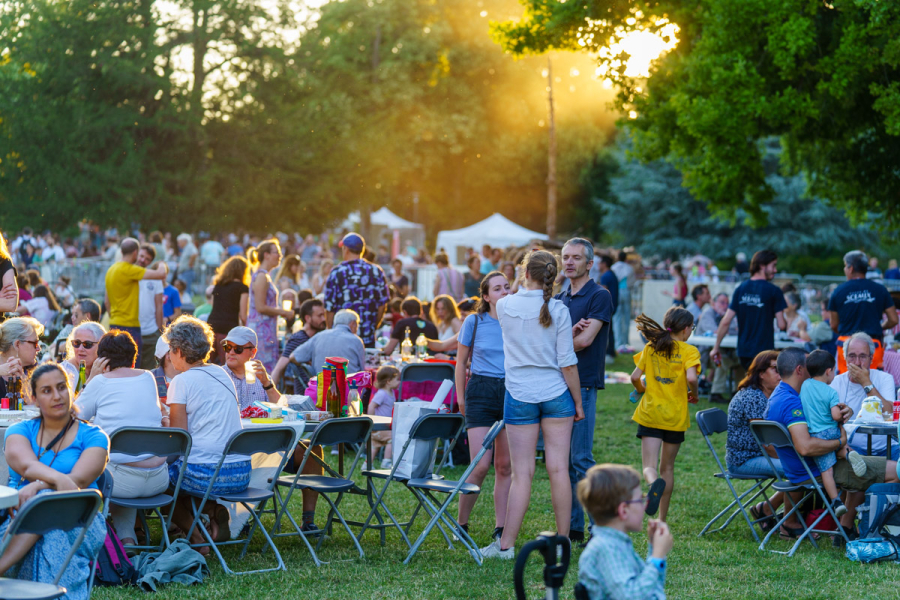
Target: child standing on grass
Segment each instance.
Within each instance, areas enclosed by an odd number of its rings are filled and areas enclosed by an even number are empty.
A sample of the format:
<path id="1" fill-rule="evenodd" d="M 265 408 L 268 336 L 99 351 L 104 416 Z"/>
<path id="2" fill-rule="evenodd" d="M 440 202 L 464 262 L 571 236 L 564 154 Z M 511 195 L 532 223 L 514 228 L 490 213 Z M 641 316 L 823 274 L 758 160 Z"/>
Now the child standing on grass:
<path id="1" fill-rule="evenodd" d="M 840 428 L 843 418 L 840 410 L 837 406 L 841 401 L 837 391 L 830 386 L 835 376 L 834 371 L 836 361 L 834 356 L 823 350 L 815 350 L 807 356 L 806 365 L 810 378 L 802 383 L 800 397 L 810 434 L 814 438 L 826 440 L 841 440 Z M 863 477 L 868 469 L 861 455 L 845 446 L 836 453 L 832 452 L 814 458 L 821 475 L 822 484 L 831 501 L 835 514 L 840 516 L 846 513 L 847 509 L 840 499 L 834 478 L 833 469 L 838 457 L 846 458 L 857 477 Z"/>
<path id="2" fill-rule="evenodd" d="M 579 560 L 579 581 L 587 590 L 591 600 L 611 599 L 622 600 L 665 600 L 666 557 L 673 545 L 673 537 L 666 523 L 655 519 L 648 520 L 647 534 L 650 545 L 647 560 L 642 560 L 636 552 L 628 534 L 642 530 L 644 510 L 648 497 L 642 496 L 640 476 L 633 467 L 611 464 L 592 466 L 577 486 L 578 499 L 593 519 L 592 536 Z"/>
<path id="3" fill-rule="evenodd" d="M 371 398 L 367 410 L 366 414 L 391 417 L 395 399 L 394 392 L 400 385 L 400 371 L 395 367 L 386 364 L 377 370 L 375 385 L 376 391 Z M 390 430 L 373 432 L 371 436 L 372 448 L 372 460 L 374 460 L 380 447 L 384 446 L 384 457 L 381 464 L 382 469 L 392 468 L 392 434 Z"/>
<path id="4" fill-rule="evenodd" d="M 643 395 L 633 415 L 633 420 L 638 424 L 637 437 L 641 439 L 643 474 L 650 488 L 646 510 L 648 515 L 655 515 L 658 509 L 661 522 L 666 520 L 674 484 L 674 462 L 690 423 L 687 404 L 698 402 L 698 377 L 700 370 L 700 352 L 686 342 L 693 330 L 694 318 L 685 308 L 672 307 L 664 315 L 664 328 L 642 313 L 636 320 L 638 329 L 649 341 L 640 353 L 634 356 L 636 367 L 630 378 L 637 392 Z M 646 384 L 640 379 L 646 373 Z"/>

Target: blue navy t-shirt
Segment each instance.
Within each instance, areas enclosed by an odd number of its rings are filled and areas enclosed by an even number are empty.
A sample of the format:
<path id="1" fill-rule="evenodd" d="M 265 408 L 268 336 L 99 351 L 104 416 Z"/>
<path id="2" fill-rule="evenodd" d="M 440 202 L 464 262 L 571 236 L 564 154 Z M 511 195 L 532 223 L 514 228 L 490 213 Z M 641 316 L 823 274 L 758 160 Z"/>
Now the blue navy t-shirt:
<path id="1" fill-rule="evenodd" d="M 785 426 L 790 431 L 791 426 L 800 424 L 808 426 L 800 396 L 792 387 L 782 381 L 775 389 L 769 399 L 765 419 L 777 422 Z M 797 483 L 808 480 L 809 476 L 803 466 L 800 456 L 791 448 L 775 448 L 787 478 L 793 483 Z M 820 473 L 814 460 L 809 457 L 805 458 L 813 477 L 818 477 Z"/>
<path id="2" fill-rule="evenodd" d="M 612 303 L 612 313 L 616 312 L 618 306 L 619 286 L 618 278 L 614 272 L 609 270 L 601 275 L 599 284 L 605 288 L 610 292 Z"/>
<path id="3" fill-rule="evenodd" d="M 739 327 L 737 353 L 739 357 L 754 358 L 759 352 L 775 349 L 773 321 L 777 313 L 781 312 L 787 307 L 783 292 L 775 285 L 767 281 L 751 279 L 738 286 L 733 295 L 730 307 L 737 315 Z"/>
<path id="4" fill-rule="evenodd" d="M 884 285 L 868 279 L 853 279 L 846 282 L 837 287 L 832 294 L 829 301 L 828 310 L 837 312 L 839 317 L 838 334 L 842 336 L 848 336 L 860 331 L 864 332 L 874 338 L 881 340 L 883 336 L 881 325 L 882 315 L 886 309 L 894 306 L 893 300 Z"/>
<path id="5" fill-rule="evenodd" d="M 504 356 L 502 333 L 499 321 L 486 313 L 482 314 L 476 314 L 468 315 L 462 325 L 458 335 L 458 343 L 470 348 L 472 359 L 471 372 L 478 375 L 497 378 L 505 378 Z M 476 331 L 474 322 L 478 318 L 478 326 Z M 473 331 L 475 331 L 475 339 L 473 343 Z"/>
<path id="6" fill-rule="evenodd" d="M 573 325 L 582 319 L 595 319 L 602 322 L 603 326 L 589 346 L 575 353 L 578 361 L 577 366 L 581 387 L 592 387 L 604 390 L 605 372 L 605 356 L 608 343 L 609 325 L 614 311 L 612 297 L 609 291 L 598 284 L 594 281 L 589 279 L 585 285 L 573 296 L 570 288 L 555 297 L 568 307 Z"/>

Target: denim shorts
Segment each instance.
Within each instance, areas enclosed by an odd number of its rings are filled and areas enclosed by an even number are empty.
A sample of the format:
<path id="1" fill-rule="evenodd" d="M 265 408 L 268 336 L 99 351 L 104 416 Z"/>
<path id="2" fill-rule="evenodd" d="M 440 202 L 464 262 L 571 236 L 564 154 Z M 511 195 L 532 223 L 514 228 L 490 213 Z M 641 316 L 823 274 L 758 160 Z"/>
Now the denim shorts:
<path id="1" fill-rule="evenodd" d="M 562 395 L 550 400 L 537 403 L 528 403 L 515 400 L 506 390 L 504 400 L 504 420 L 507 425 L 523 425 L 538 424 L 542 419 L 551 418 L 566 418 L 576 416 L 574 400 L 568 389 Z"/>

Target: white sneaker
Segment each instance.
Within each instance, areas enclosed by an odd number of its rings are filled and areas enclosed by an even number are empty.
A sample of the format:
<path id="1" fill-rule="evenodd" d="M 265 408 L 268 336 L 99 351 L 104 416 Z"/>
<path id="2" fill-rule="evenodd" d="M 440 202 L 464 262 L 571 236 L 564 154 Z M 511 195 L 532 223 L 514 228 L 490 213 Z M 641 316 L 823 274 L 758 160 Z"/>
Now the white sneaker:
<path id="1" fill-rule="evenodd" d="M 381 469 L 391 469 L 392 467 L 392 460 L 390 459 L 383 459 L 381 463 Z"/>
<path id="2" fill-rule="evenodd" d="M 857 477 L 863 477 L 867 471 L 867 466 L 862 456 L 858 452 L 852 451 L 847 452 L 847 459 L 849 462 L 853 471 Z"/>
<path id="3" fill-rule="evenodd" d="M 514 549 L 512 547 L 505 550 L 501 550 L 499 541 L 495 541 L 480 550 L 484 558 L 497 558 L 507 560 L 515 559 Z"/>

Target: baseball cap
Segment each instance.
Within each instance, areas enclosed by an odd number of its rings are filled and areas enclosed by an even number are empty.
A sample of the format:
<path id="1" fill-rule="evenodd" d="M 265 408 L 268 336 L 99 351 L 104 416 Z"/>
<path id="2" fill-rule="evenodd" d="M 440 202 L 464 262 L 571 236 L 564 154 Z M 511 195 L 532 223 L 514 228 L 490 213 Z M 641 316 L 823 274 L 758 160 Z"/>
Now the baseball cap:
<path id="1" fill-rule="evenodd" d="M 231 329 L 223 341 L 228 341 L 240 345 L 252 344 L 255 348 L 258 343 L 257 334 L 250 328 L 243 326 L 239 326 Z"/>
<path id="2" fill-rule="evenodd" d="M 361 235 L 352 232 L 345 235 L 339 243 L 339 247 L 345 247 L 356 253 L 361 253 L 365 246 L 365 240 Z"/>
<path id="3" fill-rule="evenodd" d="M 154 354 L 157 359 L 162 360 L 167 353 L 168 353 L 170 349 L 169 345 L 166 340 L 161 337 L 157 340 Z"/>

